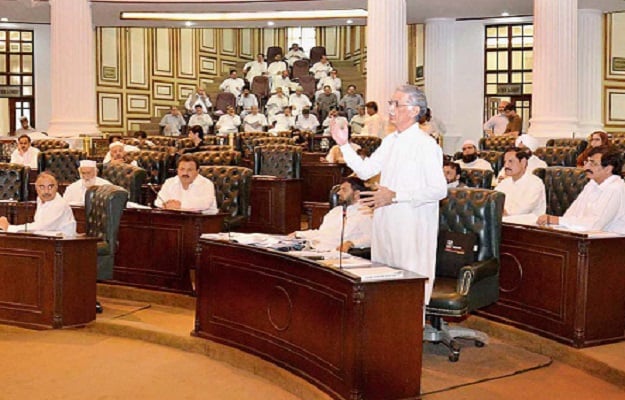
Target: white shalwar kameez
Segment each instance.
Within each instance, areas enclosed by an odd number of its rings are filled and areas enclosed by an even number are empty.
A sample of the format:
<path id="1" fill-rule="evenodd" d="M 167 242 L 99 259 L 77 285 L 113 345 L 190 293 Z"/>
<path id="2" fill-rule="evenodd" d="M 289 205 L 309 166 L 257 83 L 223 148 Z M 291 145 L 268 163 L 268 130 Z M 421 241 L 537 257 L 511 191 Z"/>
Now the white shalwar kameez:
<path id="1" fill-rule="evenodd" d="M 415 272 L 428 278 L 425 288 L 425 304 L 429 303 L 434 282 L 439 218 L 439 200 L 447 196 L 447 187 L 442 168 L 442 151 L 433 138 L 419 129 L 418 124 L 414 124 L 401 133 L 396 131 L 384 138 L 380 147 L 368 158 L 363 160 L 349 144 L 342 145 L 341 150 L 347 164 L 361 179 L 365 180 L 381 172 L 380 186 L 384 186 L 396 193 L 395 199 L 396 203 L 375 209 L 373 219 L 372 250 L 372 261 Z"/>

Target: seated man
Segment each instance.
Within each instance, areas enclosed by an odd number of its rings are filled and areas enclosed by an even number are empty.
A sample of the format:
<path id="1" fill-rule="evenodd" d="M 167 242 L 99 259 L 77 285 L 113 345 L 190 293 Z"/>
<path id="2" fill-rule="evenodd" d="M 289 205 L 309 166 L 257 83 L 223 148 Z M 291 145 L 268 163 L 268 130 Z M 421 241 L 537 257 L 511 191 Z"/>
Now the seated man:
<path id="1" fill-rule="evenodd" d="M 197 125 L 191 127 L 188 132 L 188 138 L 192 140 L 193 144 L 193 147 L 181 149 L 182 154 L 193 153 L 203 151 L 201 147 L 203 143 L 202 136 L 201 138 L 202 132 L 202 128 Z"/>
<path id="2" fill-rule="evenodd" d="M 110 164 L 121 164 L 128 163 L 126 159 L 126 145 L 119 141 L 115 141 L 117 142 L 112 142 L 109 146 L 110 161 L 104 163 L 105 165 Z M 132 160 L 129 164 L 136 167 L 138 166 L 136 160 Z"/>
<path id="3" fill-rule="evenodd" d="M 332 93 L 337 97 L 337 104 L 341 99 L 340 94 L 342 83 L 341 79 L 337 77 L 337 71 L 334 69 L 332 69 L 329 76 L 323 78 L 318 82 L 317 89 L 318 89 L 315 93 L 315 99 L 318 99 L 323 92 L 323 88 L 330 85 Z"/>
<path id="4" fill-rule="evenodd" d="M 289 66 L 292 67 L 296 60 L 297 61 L 306 58 L 306 55 L 302 49 L 301 49 L 297 43 L 293 43 L 286 55 L 286 60 Z"/>
<path id="5" fill-rule="evenodd" d="M 367 190 L 362 180 L 356 177 L 349 177 L 344 179 L 338 192 L 339 206 L 333 208 L 324 217 L 319 229 L 295 232 L 296 237 L 309 239 L 313 248 L 323 251 L 339 250 L 345 252 L 352 248 L 365 248 L 371 246 L 372 214 L 369 208 L 359 205 L 360 192 Z M 343 221 L 343 211 L 345 207 L 345 221 L 343 247 L 340 247 L 340 239 Z"/>
<path id="6" fill-rule="evenodd" d="M 269 99 L 266 104 L 266 113 L 268 120 L 272 120 L 274 116 L 280 112 L 286 107 L 288 106 L 289 99 L 286 95 L 285 96 L 281 87 L 277 87 L 275 93 Z"/>
<path id="7" fill-rule="evenodd" d="M 326 55 L 322 55 L 319 61 L 312 66 L 309 70 L 314 76 L 317 82 L 325 77 L 329 76 L 331 70 L 333 69 Z"/>
<path id="8" fill-rule="evenodd" d="M 295 85 L 290 79 L 288 70 L 283 70 L 280 75 L 276 75 L 272 80 L 271 87 L 273 93 L 279 87 L 281 87 L 284 94 L 288 96 L 293 89 Z"/>
<path id="9" fill-rule="evenodd" d="M 166 136 L 176 136 L 181 134 L 182 130 L 186 123 L 180 112 L 176 106 L 172 106 L 169 113 L 163 116 L 158 126 L 162 127 L 163 134 Z"/>
<path id="10" fill-rule="evenodd" d="M 268 131 L 274 134 L 281 132 L 291 131 L 294 127 L 295 123 L 295 118 L 292 114 L 292 109 L 288 106 L 284 108 L 283 113 L 275 115 L 271 123 L 274 126 Z"/>
<path id="11" fill-rule="evenodd" d="M 546 162 L 542 160 L 533 154 L 532 154 L 538 147 L 538 140 L 532 136 L 528 134 L 524 134 L 516 138 L 515 143 L 515 147 L 525 149 L 529 152 L 530 156 L 528 160 L 527 165 L 526 173 L 532 174 L 535 169 L 539 168 L 548 168 Z M 500 182 L 507 177 L 504 169 L 502 168 L 499 173 L 497 177 L 497 182 Z"/>
<path id="12" fill-rule="evenodd" d="M 85 193 L 88 188 L 94 185 L 110 185 L 111 182 L 97 176 L 98 172 L 96 162 L 92 160 L 81 160 L 79 166 L 78 171 L 80 175 L 80 179 L 78 181 L 74 182 L 67 187 L 63 195 L 63 199 L 69 204 L 74 205 L 84 205 L 85 201 Z"/>
<path id="13" fill-rule="evenodd" d="M 244 127 L 244 132 L 259 132 L 264 130 L 268 125 L 267 119 L 264 114 L 259 113 L 258 106 L 251 106 L 251 113 L 245 116 L 243 123 Z"/>
<path id="14" fill-rule="evenodd" d="M 71 209 L 67 202 L 57 193 L 58 189 L 58 184 L 54 175 L 46 171 L 44 171 L 39 174 L 35 183 L 35 187 L 37 194 L 37 206 L 34 218 L 34 222 L 21 225 L 9 225 L 6 217 L 0 217 L 0 230 L 11 232 L 30 231 L 48 231 L 61 232 L 67 236 L 76 236 L 76 222 Z"/>
<path id="15" fill-rule="evenodd" d="M 289 106 L 292 107 L 292 111 L 294 116 L 299 116 L 304 108 L 311 108 L 312 104 L 309 98 L 303 92 L 303 86 L 297 86 L 294 93 L 290 95 L 289 100 Z"/>
<path id="16" fill-rule="evenodd" d="M 27 116 L 23 116 L 19 118 L 21 127 L 15 131 L 15 134 L 18 135 L 26 134 L 31 132 L 35 132 L 34 128 L 30 126 Z"/>
<path id="17" fill-rule="evenodd" d="M 323 93 L 317 98 L 316 105 L 319 116 L 321 121 L 324 121 L 327 117 L 330 111 L 330 110 L 338 108 L 338 101 L 336 97 L 332 92 L 331 86 L 326 85 L 323 89 Z"/>
<path id="18" fill-rule="evenodd" d="M 361 95 L 356 93 L 356 86 L 352 84 L 347 87 L 347 92 L 340 101 L 339 105 L 347 115 L 347 119 L 351 122 L 353 116 L 357 115 L 360 107 L 364 107 L 365 102 L 364 101 Z M 364 117 L 364 108 L 363 109 L 363 119 Z"/>
<path id="19" fill-rule="evenodd" d="M 31 138 L 26 134 L 22 134 L 18 139 L 18 146 L 11 155 L 10 163 L 13 163 L 27 166 L 36 171 L 38 167 L 37 161 L 40 150 L 36 148 L 31 146 Z"/>
<path id="20" fill-rule="evenodd" d="M 195 106 L 200 105 L 202 108 L 204 113 L 208 113 L 208 112 L 212 106 L 212 104 L 204 88 L 199 85 L 195 93 L 190 94 L 185 102 L 185 109 L 187 110 L 187 114 L 191 114 L 194 112 Z"/>
<path id="21" fill-rule="evenodd" d="M 622 159 L 618 151 L 603 146 L 594 148 L 590 151 L 589 156 L 584 165 L 585 174 L 590 180 L 576 199 L 561 217 L 545 214 L 540 216 L 537 221 L 537 225 L 561 225 L 571 229 L 580 230 L 597 230 L 625 234 L 625 184 L 620 176 L 622 168 Z"/>
<path id="22" fill-rule="evenodd" d="M 256 106 L 257 108 L 259 105 L 256 95 L 252 94 L 248 88 L 244 88 L 242 94 L 237 101 L 237 105 L 241 111 L 240 112 L 240 117 L 244 119 L 251 111 L 252 107 Z"/>
<path id="23" fill-rule="evenodd" d="M 329 113 L 325 120 L 323 121 L 322 126 L 324 130 L 323 134 L 330 137 L 330 124 L 333 119 L 338 126 L 342 128 L 347 126 L 348 122 L 346 118 L 338 114 L 338 110 L 336 108 L 332 108 Z"/>
<path id="24" fill-rule="evenodd" d="M 296 129 L 302 132 L 316 132 L 320 124 L 316 116 L 310 113 L 310 108 L 304 108 L 301 114 L 296 118 L 295 129 Z"/>
<path id="25" fill-rule="evenodd" d="M 503 215 L 506 216 L 528 214 L 533 214 L 537 216 L 543 215 L 546 210 L 546 200 L 545 187 L 543 181 L 532 173 L 526 173 L 530 153 L 526 150 L 519 148 L 510 148 L 504 154 L 504 170 L 509 179 L 505 179 L 494 189 L 505 194 L 504 211 Z"/>
<path id="26" fill-rule="evenodd" d="M 378 104 L 374 101 L 370 101 L 365 104 L 366 110 L 366 115 L 364 119 L 364 125 L 360 133 L 361 135 L 370 136 L 377 136 L 383 139 L 386 135 L 386 122 L 384 118 L 378 113 Z"/>
<path id="27" fill-rule="evenodd" d="M 232 93 L 237 99 L 241 94 L 245 83 L 242 79 L 237 77 L 237 72 L 235 69 L 231 69 L 229 77 L 224 80 L 219 87 L 220 91 Z"/>
<path id="28" fill-rule="evenodd" d="M 472 140 L 466 140 L 462 146 L 462 155 L 461 159 L 454 161 L 463 169 L 477 169 L 488 170 L 493 171 L 491 164 L 487 161 L 478 157 L 477 144 Z"/>
<path id="29" fill-rule="evenodd" d="M 103 160 L 103 164 L 108 164 L 111 160 L 111 145 L 114 143 L 118 142 L 123 144 L 124 152 L 124 157 L 126 152 L 138 151 L 142 150 L 138 147 L 132 145 L 124 144 L 121 141 L 121 136 L 113 135 L 115 136 L 109 136 L 108 140 L 109 142 L 109 150 L 105 156 Z"/>
<path id="30" fill-rule="evenodd" d="M 174 210 L 203 211 L 214 215 L 218 212 L 214 186 L 213 182 L 199 174 L 199 166 L 196 160 L 189 154 L 185 154 L 179 159 L 177 167 L 177 176 L 169 178 L 165 181 L 161 189 L 158 193 L 155 203 L 156 207 Z"/>
<path id="31" fill-rule="evenodd" d="M 243 72 L 246 73 L 246 79 L 251 86 L 254 77 L 258 76 L 267 75 L 267 64 L 264 59 L 264 55 L 260 52 L 257 56 L 256 60 L 246 63 L 243 69 Z"/>
<path id="32" fill-rule="evenodd" d="M 138 148 L 145 148 L 154 147 L 156 143 L 154 143 L 147 138 L 148 137 L 146 132 L 141 130 L 134 133 L 134 137 L 139 140 Z"/>
<path id="33" fill-rule="evenodd" d="M 447 183 L 447 187 L 450 188 L 465 187 L 466 185 L 462 182 L 460 180 L 461 173 L 461 169 L 459 165 L 455 162 L 447 160 L 443 160 L 443 170 Z"/>
<path id="34" fill-rule="evenodd" d="M 358 135 L 362 134 L 365 122 L 366 114 L 366 107 L 363 105 L 357 108 L 357 113 L 351 118 L 350 123 L 351 131 L 352 135 Z"/>
<path id="35" fill-rule="evenodd" d="M 231 106 L 227 106 L 227 113 L 221 116 L 218 120 L 215 126 L 218 135 L 226 135 L 230 133 L 234 133 L 238 132 L 241 124 L 241 120 L 239 116 L 235 114 L 235 109 Z"/>
<path id="36" fill-rule="evenodd" d="M 278 76 L 282 75 L 282 71 L 287 70 L 288 72 L 288 66 L 286 62 L 282 58 L 282 54 L 276 54 L 273 60 L 269 60 L 271 61 L 267 69 L 267 74 L 270 79 L 270 84 L 274 78 Z"/>
<path id="37" fill-rule="evenodd" d="M 209 133 L 210 128 L 213 124 L 213 121 L 209 114 L 205 113 L 201 105 L 197 104 L 195 107 L 195 113 L 190 117 L 188 125 L 189 127 L 198 126 L 202 127 L 202 133 L 200 137 L 202 138 Z"/>

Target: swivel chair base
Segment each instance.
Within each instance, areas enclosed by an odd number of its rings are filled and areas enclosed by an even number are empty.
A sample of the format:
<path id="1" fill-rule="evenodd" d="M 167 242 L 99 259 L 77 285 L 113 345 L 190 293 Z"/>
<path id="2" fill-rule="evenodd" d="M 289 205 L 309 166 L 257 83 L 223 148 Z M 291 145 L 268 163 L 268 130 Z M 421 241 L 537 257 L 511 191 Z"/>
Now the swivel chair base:
<path id="1" fill-rule="evenodd" d="M 448 357 L 450 362 L 458 362 L 460 354 L 460 344 L 454 339 L 459 338 L 469 339 L 474 341 L 476 347 L 482 347 L 488 343 L 489 338 L 485 333 L 471 329 L 459 326 L 450 327 L 448 323 L 438 317 L 431 318 L 432 325 L 426 324 L 424 328 L 423 337 L 423 341 L 437 343 L 441 343 L 449 349 L 449 355 Z"/>

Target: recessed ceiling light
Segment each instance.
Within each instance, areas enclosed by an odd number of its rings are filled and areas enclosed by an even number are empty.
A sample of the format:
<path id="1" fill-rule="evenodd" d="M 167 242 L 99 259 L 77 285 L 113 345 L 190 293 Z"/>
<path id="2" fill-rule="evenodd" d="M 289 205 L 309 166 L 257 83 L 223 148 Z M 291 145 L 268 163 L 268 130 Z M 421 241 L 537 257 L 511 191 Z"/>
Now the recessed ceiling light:
<path id="1" fill-rule="evenodd" d="M 185 24 L 185 26 L 189 27 L 194 25 L 193 22 L 190 21 L 186 21 Z"/>
<path id="2" fill-rule="evenodd" d="M 0 22 L 8 22 L 8 18 L 6 17 L 2 17 L 1 19 L 0 17 Z"/>
<path id="3" fill-rule="evenodd" d="M 352 24 L 353 22 L 353 20 L 349 19 L 345 22 L 348 24 Z"/>
<path id="4" fill-rule="evenodd" d="M 268 21 L 267 24 L 269 26 L 273 26 L 276 24 L 272 21 Z"/>
<path id="5" fill-rule="evenodd" d="M 501 16 L 505 17 L 509 17 L 507 16 L 511 15 L 507 12 L 503 12 L 502 11 Z"/>

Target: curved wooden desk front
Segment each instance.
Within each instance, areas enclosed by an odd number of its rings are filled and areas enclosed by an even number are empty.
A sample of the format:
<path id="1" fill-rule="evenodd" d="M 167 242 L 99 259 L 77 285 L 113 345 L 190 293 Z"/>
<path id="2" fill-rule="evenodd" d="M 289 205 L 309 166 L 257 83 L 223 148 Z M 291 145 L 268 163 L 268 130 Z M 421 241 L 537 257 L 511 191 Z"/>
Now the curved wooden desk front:
<path id="1" fill-rule="evenodd" d="M 194 335 L 236 347 L 264 358 L 301 376 L 336 398 L 349 399 L 392 399 L 417 398 L 420 392 L 424 277 L 407 272 L 399 279 L 368 282 L 363 282 L 349 274 L 281 253 L 231 243 L 200 239 L 202 249 L 198 267 L 197 286 L 198 294 Z"/>

